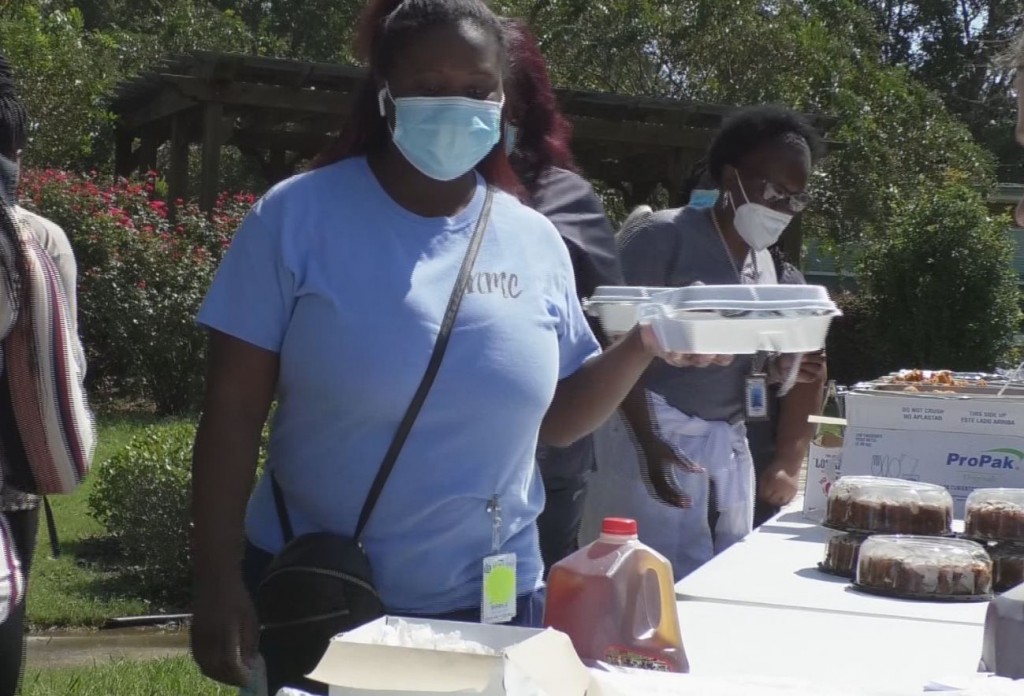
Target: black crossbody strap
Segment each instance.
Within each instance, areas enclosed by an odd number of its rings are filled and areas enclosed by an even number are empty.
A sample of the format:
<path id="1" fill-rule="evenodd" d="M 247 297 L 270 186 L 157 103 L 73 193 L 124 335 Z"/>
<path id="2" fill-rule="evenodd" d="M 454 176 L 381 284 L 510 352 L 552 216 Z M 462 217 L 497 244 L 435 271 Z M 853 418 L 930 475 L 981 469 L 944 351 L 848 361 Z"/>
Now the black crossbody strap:
<path id="1" fill-rule="evenodd" d="M 462 300 L 469 286 L 471 275 L 489 220 L 495 190 L 488 186 L 482 209 L 449 300 L 428 366 L 396 432 L 373 482 L 360 514 L 354 537 L 358 541 L 361 537 L 390 475 L 393 470 L 406 441 L 427 398 L 442 363 Z M 293 538 L 293 530 L 285 505 L 283 493 L 272 474 L 271 482 L 275 502 L 286 542 Z"/>
<path id="2" fill-rule="evenodd" d="M 488 186 L 482 209 L 452 292 L 447 307 L 430 360 L 419 386 L 398 428 L 370 490 L 361 512 L 355 532 L 355 540 L 360 539 L 386 483 L 394 467 L 439 371 L 460 306 L 470 283 L 472 270 L 488 224 L 494 191 Z"/>
<path id="3" fill-rule="evenodd" d="M 294 538 L 294 532 L 285 502 L 283 492 L 273 472 L 269 472 L 274 501 L 282 532 L 283 539 L 286 544 Z"/>

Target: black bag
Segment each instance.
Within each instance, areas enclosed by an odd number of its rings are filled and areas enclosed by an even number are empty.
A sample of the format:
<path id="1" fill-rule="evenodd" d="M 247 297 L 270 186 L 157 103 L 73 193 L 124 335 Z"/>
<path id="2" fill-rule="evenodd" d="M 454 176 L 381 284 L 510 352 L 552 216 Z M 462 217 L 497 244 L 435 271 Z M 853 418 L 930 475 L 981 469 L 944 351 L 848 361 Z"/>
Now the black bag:
<path id="1" fill-rule="evenodd" d="M 324 688 L 304 677 L 318 665 L 332 637 L 381 617 L 385 609 L 375 588 L 369 560 L 359 541 L 381 493 L 439 370 L 461 302 L 467 291 L 472 269 L 486 229 L 493 199 L 493 190 L 488 188 L 482 210 L 451 295 L 428 367 L 388 449 L 362 509 L 354 535 L 350 538 L 324 532 L 303 535 L 295 538 L 281 488 L 271 472 L 271 483 L 286 545 L 269 565 L 257 588 L 255 602 L 261 627 L 260 652 L 266 665 L 268 692 L 274 694 L 283 685 L 317 691 Z"/>

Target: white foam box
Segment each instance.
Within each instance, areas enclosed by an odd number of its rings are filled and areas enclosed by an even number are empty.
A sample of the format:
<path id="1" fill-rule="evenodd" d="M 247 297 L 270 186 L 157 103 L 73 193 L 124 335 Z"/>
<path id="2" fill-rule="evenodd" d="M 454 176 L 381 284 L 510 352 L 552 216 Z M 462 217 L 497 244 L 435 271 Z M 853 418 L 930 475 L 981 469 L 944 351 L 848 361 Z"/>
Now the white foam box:
<path id="1" fill-rule="evenodd" d="M 842 453 L 842 474 L 883 476 L 922 481 L 945 486 L 955 499 L 955 517 L 963 518 L 965 498 L 976 488 L 1001 487 L 1024 488 L 1024 399 L 1019 397 L 965 396 L 877 391 L 855 391 L 847 394 L 845 401 L 847 422 Z"/>
<path id="2" fill-rule="evenodd" d="M 590 674 L 578 657 L 568 637 L 558 631 L 439 621 L 404 619 L 407 623 L 428 626 L 436 633 L 458 632 L 464 640 L 480 643 L 498 652 L 495 656 L 468 654 L 428 649 L 380 645 L 373 642 L 383 626 L 401 620 L 391 617 L 384 617 L 333 639 L 316 669 L 308 677 L 328 685 L 330 696 L 434 696 L 441 694 L 496 696 L 585 696 L 591 681 Z"/>

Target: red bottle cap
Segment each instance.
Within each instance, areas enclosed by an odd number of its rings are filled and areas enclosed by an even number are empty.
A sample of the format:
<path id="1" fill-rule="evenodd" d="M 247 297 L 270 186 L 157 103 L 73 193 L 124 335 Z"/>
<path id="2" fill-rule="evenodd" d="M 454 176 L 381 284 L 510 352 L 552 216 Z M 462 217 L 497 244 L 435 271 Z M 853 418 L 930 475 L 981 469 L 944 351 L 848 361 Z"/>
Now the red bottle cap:
<path id="1" fill-rule="evenodd" d="M 634 519 L 618 518 L 604 518 L 602 526 L 602 533 L 607 535 L 620 536 L 637 536 L 638 532 L 637 523 Z"/>

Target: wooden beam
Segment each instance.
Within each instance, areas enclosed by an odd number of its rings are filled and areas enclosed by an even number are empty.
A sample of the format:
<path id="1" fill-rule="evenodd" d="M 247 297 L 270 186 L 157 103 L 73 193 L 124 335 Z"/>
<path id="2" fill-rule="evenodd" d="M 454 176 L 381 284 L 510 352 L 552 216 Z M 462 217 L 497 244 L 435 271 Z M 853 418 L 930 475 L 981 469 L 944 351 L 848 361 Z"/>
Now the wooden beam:
<path id="1" fill-rule="evenodd" d="M 320 84 L 331 83 L 340 85 L 345 83 L 355 84 L 362 80 L 366 73 L 365 69 L 338 63 L 323 63 L 256 56 L 241 56 L 235 68 L 243 78 L 251 74 L 259 74 L 262 82 L 277 82 L 281 84 L 294 84 L 295 76 L 305 74 L 307 82 Z M 224 58 L 223 54 L 207 51 L 192 51 L 189 56 L 191 60 L 203 63 L 215 62 Z"/>
<path id="2" fill-rule="evenodd" d="M 201 209 L 208 212 L 212 210 L 216 202 L 220 184 L 220 158 L 223 141 L 222 133 L 224 106 L 219 103 L 211 102 L 204 105 L 202 137 L 202 158 L 200 192 L 200 205 Z"/>
<path id="3" fill-rule="evenodd" d="M 134 134 L 122 124 L 118 124 L 115 128 L 115 162 L 114 164 L 115 176 L 122 177 L 129 177 L 134 167 L 133 147 L 134 143 Z"/>
<path id="4" fill-rule="evenodd" d="M 151 170 L 155 170 L 157 166 L 158 150 L 162 140 L 158 134 L 150 129 L 142 133 L 140 145 L 137 152 L 137 166 L 141 173 L 145 173 Z"/>
<path id="5" fill-rule="evenodd" d="M 595 118 L 604 120 L 683 125 L 713 129 L 717 129 L 722 122 L 723 116 L 716 112 L 708 113 L 675 101 L 674 106 L 666 105 L 654 108 L 649 104 L 618 95 L 584 94 L 563 91 L 559 96 L 559 104 L 563 112 L 570 117 Z"/>
<path id="6" fill-rule="evenodd" d="M 621 163 L 613 161 L 589 162 L 579 160 L 585 175 L 589 178 L 594 178 L 610 184 L 617 182 L 627 183 L 634 187 L 642 185 L 654 187 L 665 180 L 666 175 L 664 157 L 656 159 L 652 158 L 643 162 L 647 165 L 632 163 Z"/>
<path id="7" fill-rule="evenodd" d="M 186 198 L 187 194 L 189 159 L 189 136 L 187 118 L 186 114 L 177 114 L 172 122 L 168 184 L 170 204 L 173 212 L 175 208 L 175 201 Z"/>
<path id="8" fill-rule="evenodd" d="M 652 152 L 663 152 L 665 148 L 671 147 L 702 151 L 705 151 L 715 132 L 711 130 L 661 124 L 650 124 L 631 122 L 620 122 L 592 119 L 573 119 L 573 140 L 615 141 L 637 145 L 650 146 Z"/>
<path id="9" fill-rule="evenodd" d="M 668 153 L 667 173 L 668 175 L 664 183 L 668 193 L 668 204 L 670 208 L 682 207 L 687 201 L 683 200 L 682 190 L 683 184 L 689 173 L 688 163 L 693 161 L 693 157 L 688 157 L 685 150 L 675 149 Z"/>
<path id="10" fill-rule="evenodd" d="M 165 75 L 164 79 L 175 84 L 186 97 L 205 102 L 215 102 L 230 106 L 241 106 L 284 110 L 295 112 L 332 114 L 339 115 L 347 113 L 352 102 L 352 96 L 346 93 L 249 83 L 213 83 L 194 77 Z"/>
<path id="11" fill-rule="evenodd" d="M 247 130 L 236 130 L 228 140 L 228 144 L 259 150 L 279 150 L 289 152 L 295 152 L 310 156 L 319 152 L 331 141 L 331 136 L 314 132 L 300 131 L 255 131 Z"/>
<path id="12" fill-rule="evenodd" d="M 279 148 L 273 148 L 269 153 L 266 161 L 267 167 L 266 173 L 270 183 L 275 184 L 291 175 L 286 151 Z"/>
<path id="13" fill-rule="evenodd" d="M 162 89 L 157 96 L 144 106 L 135 110 L 120 115 L 120 122 L 130 129 L 138 129 L 152 123 L 163 119 L 190 108 L 196 105 L 196 100 L 182 95 L 178 90 L 173 87 L 167 86 Z"/>

